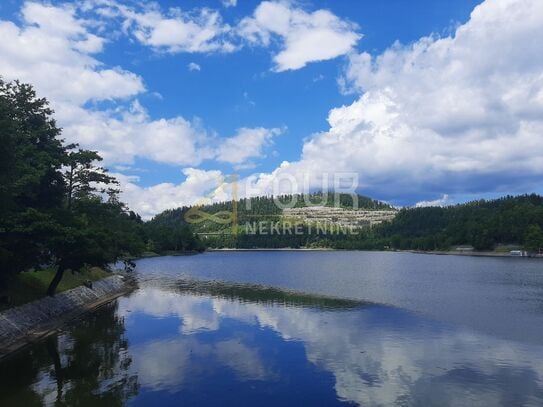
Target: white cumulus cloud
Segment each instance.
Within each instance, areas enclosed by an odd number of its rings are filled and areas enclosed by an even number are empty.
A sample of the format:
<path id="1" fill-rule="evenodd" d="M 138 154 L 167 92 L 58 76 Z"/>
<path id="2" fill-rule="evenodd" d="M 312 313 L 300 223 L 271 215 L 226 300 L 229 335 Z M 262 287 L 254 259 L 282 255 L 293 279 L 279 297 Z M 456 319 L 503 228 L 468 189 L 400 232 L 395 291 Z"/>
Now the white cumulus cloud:
<path id="1" fill-rule="evenodd" d="M 237 131 L 236 135 L 224 141 L 219 147 L 217 153 L 217 160 L 237 165 L 245 163 L 249 159 L 262 157 L 264 147 L 270 144 L 273 137 L 281 133 L 281 129 L 276 128 L 272 129 L 262 128 L 242 128 Z"/>
<path id="2" fill-rule="evenodd" d="M 184 181 L 178 184 L 168 183 L 163 183 L 147 187 L 142 187 L 138 185 L 139 177 L 131 176 L 127 176 L 119 173 L 113 174 L 119 181 L 121 186 L 121 197 L 122 201 L 127 203 L 130 208 L 140 214 L 142 218 L 147 220 L 151 218 L 155 215 L 165 210 L 185 206 L 197 204 L 207 203 L 206 197 L 209 192 L 214 192 L 212 199 L 214 201 L 223 200 L 228 197 L 220 194 L 220 188 L 226 180 L 220 171 L 212 170 L 208 171 L 192 168 L 186 168 L 182 171 L 186 177 Z"/>
<path id="3" fill-rule="evenodd" d="M 449 205 L 451 201 L 449 195 L 445 194 L 442 197 L 435 200 L 417 202 L 414 207 L 441 207 Z"/>
<path id="4" fill-rule="evenodd" d="M 204 9 L 195 17 L 188 17 L 179 12 L 170 17 L 166 17 L 162 15 L 154 13 L 135 17 L 136 28 L 134 34 L 137 39 L 144 44 L 160 49 L 164 49 L 170 52 L 201 52 L 219 51 L 232 52 L 234 48 L 232 44 L 219 39 L 223 33 L 230 29 L 222 23 L 219 12 Z"/>
<path id="5" fill-rule="evenodd" d="M 186 10 L 176 7 L 163 10 L 159 3 L 153 2 L 127 4 L 113 0 L 86 0 L 98 8 L 97 13 L 108 20 L 117 18 L 121 20 L 123 31 L 136 39 L 143 45 L 149 46 L 158 51 L 177 53 L 181 52 L 192 53 L 231 52 L 235 50 L 235 46 L 228 40 L 228 34 L 231 30 L 230 26 L 224 23 L 219 12 L 208 8 Z"/>
<path id="6" fill-rule="evenodd" d="M 428 36 L 410 45 L 395 44 L 381 55 L 373 56 L 366 53 L 352 55 L 344 80 L 345 86 L 362 95 L 353 103 L 330 110 L 328 120 L 330 129 L 306 140 L 300 161 L 284 164 L 271 174 L 263 174 L 255 179 L 256 187 L 263 189 L 280 174 L 287 173 L 299 178 L 304 174 L 310 174 L 314 185 L 319 186 L 323 172 L 353 171 L 359 174 L 361 189 L 385 199 L 399 200 L 409 204 L 440 194 L 479 194 L 490 191 L 525 192 L 541 184 L 543 173 L 543 95 L 543 2 L 536 0 L 487 0 L 473 10 L 469 20 L 448 37 Z"/>
<path id="7" fill-rule="evenodd" d="M 239 35 L 252 45 L 269 46 L 274 38 L 278 38 L 281 44 L 281 50 L 273 58 L 275 65 L 274 70 L 278 72 L 302 68 L 311 62 L 328 60 L 349 53 L 361 37 L 356 31 L 357 25 L 341 19 L 328 10 L 320 9 L 312 13 L 294 6 L 291 2 L 269 1 L 264 1 L 256 9 L 253 16 L 244 18 L 238 28 Z"/>
<path id="8" fill-rule="evenodd" d="M 101 100 L 130 97 L 145 90 L 142 78 L 119 67 L 104 68 L 92 54 L 101 51 L 104 40 L 90 32 L 82 21 L 75 18 L 73 9 L 67 6 L 58 7 L 26 2 L 22 9 L 24 23 L 21 27 L 9 21 L 0 21 L 0 72 L 4 77 L 33 83 L 43 95 L 58 102 L 80 104 L 93 100 Z"/>

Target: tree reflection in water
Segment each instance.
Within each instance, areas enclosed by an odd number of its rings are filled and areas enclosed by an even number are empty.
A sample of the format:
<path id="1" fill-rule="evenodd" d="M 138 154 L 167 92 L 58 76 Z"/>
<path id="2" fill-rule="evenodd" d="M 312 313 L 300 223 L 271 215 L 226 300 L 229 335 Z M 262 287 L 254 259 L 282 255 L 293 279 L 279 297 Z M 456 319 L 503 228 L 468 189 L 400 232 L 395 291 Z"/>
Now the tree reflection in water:
<path id="1" fill-rule="evenodd" d="M 0 364 L 0 406 L 69 405 L 109 406 L 132 405 L 250 405 L 256 402 L 262 407 L 281 405 L 515 405 L 540 406 L 543 400 L 543 354 L 541 345 L 517 342 L 436 321 L 395 307 L 259 285 L 177 278 L 163 278 L 142 283 L 139 289 L 75 323 L 65 331 L 33 346 Z"/>
<path id="2" fill-rule="evenodd" d="M 65 405 L 93 405 L 116 406 L 124 405 L 129 398 L 137 394 L 139 387 L 137 376 L 129 371 L 132 361 L 127 349 L 128 343 L 125 337 L 124 318 L 117 316 L 117 303 L 114 302 L 74 323 L 63 332 L 49 337 L 45 341 L 44 346 L 34 346 L 3 362 L 0 374 L 0 406 Z"/>

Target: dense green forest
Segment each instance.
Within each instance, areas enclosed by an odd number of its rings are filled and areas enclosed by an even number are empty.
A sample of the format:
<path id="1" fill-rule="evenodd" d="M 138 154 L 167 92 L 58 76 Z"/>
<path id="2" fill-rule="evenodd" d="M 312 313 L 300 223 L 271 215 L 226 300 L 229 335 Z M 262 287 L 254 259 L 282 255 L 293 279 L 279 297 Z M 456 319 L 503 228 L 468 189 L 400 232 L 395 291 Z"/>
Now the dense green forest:
<path id="1" fill-rule="evenodd" d="M 297 232 L 289 230 L 279 233 L 269 233 L 270 228 L 264 228 L 268 232 L 262 233 L 258 230 L 249 232 L 242 226 L 248 222 L 259 222 L 270 225 L 283 222 L 281 211 L 270 197 L 252 198 L 249 207 L 246 200 L 209 205 L 197 208 L 181 208 L 164 212 L 155 218 L 156 222 L 185 224 L 187 219 L 194 230 L 202 235 L 207 247 L 257 248 L 306 247 L 323 247 L 339 249 L 359 249 L 449 250 L 455 246 L 469 245 L 478 250 L 492 250 L 498 245 L 517 245 L 531 252 L 538 252 L 543 246 L 543 197 L 533 195 L 509 196 L 494 200 L 483 200 L 447 207 L 406 208 L 399 211 L 394 220 L 372 228 L 359 229 L 354 233 L 347 231 L 338 231 L 327 233 L 305 224 L 299 225 Z M 393 209 L 388 205 L 360 195 L 360 209 Z M 233 209 L 236 205 L 238 214 L 234 220 L 227 216 Z M 342 198 L 343 206 L 349 209 L 346 198 Z M 209 214 L 221 214 L 225 217 L 213 218 Z M 237 222 L 238 228 L 232 229 L 232 221 Z M 281 200 L 290 201 L 291 196 L 284 196 Z M 298 199 L 301 206 L 304 200 Z"/>
<path id="2" fill-rule="evenodd" d="M 193 250 L 202 249 L 201 243 L 186 225 L 182 227 L 142 222 L 139 216 L 127 208 L 118 198 L 118 183 L 106 170 L 98 165 L 102 159 L 95 151 L 82 150 L 76 144 L 65 144 L 46 99 L 38 97 L 32 86 L 16 82 L 5 82 L 0 77 L 0 195 L 0 291 L 4 289 L 17 274 L 24 271 L 55 268 L 56 272 L 48 288 L 48 294 L 53 295 L 66 270 L 77 271 L 85 267 L 95 266 L 104 268 L 122 258 L 138 255 L 147 250 Z"/>
<path id="3" fill-rule="evenodd" d="M 394 221 L 376 231 L 379 236 L 387 239 L 392 247 L 402 249 L 417 249 L 424 250 L 447 249 L 452 246 L 465 244 L 471 245 L 478 250 L 490 250 L 499 244 L 517 244 L 530 251 L 537 251 L 543 247 L 543 197 L 534 194 L 513 197 L 509 196 L 494 200 L 481 200 L 448 207 L 433 207 L 404 209 L 400 211 Z"/>

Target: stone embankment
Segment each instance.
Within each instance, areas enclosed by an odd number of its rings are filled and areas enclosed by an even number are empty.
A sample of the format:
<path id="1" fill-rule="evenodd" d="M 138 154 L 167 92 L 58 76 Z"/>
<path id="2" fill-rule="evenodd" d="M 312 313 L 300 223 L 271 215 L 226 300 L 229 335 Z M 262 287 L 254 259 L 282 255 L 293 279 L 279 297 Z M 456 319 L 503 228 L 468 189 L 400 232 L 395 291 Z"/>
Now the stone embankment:
<path id="1" fill-rule="evenodd" d="M 132 290 L 136 286 L 132 279 L 119 273 L 101 280 L 97 281 L 88 286 L 81 286 L 58 294 L 53 297 L 46 297 L 17 307 L 11 308 L 0 313 L 0 359 L 30 343 L 34 342 L 53 332 L 65 323 L 114 299 Z"/>

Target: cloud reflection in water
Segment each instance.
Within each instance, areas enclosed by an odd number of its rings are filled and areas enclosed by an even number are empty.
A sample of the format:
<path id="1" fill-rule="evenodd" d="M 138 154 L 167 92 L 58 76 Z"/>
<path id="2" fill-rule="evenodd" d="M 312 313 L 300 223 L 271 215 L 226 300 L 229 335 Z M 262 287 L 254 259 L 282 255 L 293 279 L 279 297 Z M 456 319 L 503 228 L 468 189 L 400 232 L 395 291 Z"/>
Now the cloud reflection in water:
<path id="1" fill-rule="evenodd" d="M 439 323 L 396 308 L 253 286 L 244 286 L 213 282 L 193 283 L 165 287 L 155 286 L 144 287 L 129 297 L 120 300 L 118 313 L 126 318 L 127 336 L 135 343 L 130 348 L 142 391 L 175 393 L 188 388 L 197 389 L 225 372 L 230 372 L 240 385 L 238 391 L 252 381 L 264 382 L 271 391 L 281 383 L 292 381 L 292 388 L 300 392 L 312 392 L 304 376 L 308 371 L 296 370 L 288 361 L 301 357 L 322 375 L 332 375 L 334 390 L 338 401 L 367 405 L 389 405 L 397 403 L 411 405 L 537 405 L 543 402 L 543 348 L 496 338 Z M 161 320 L 164 324 L 177 329 L 157 329 L 150 340 L 140 341 L 136 334 L 131 336 L 131 319 Z M 208 391 L 221 391 L 220 384 Z"/>

